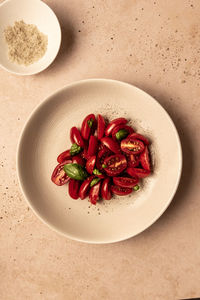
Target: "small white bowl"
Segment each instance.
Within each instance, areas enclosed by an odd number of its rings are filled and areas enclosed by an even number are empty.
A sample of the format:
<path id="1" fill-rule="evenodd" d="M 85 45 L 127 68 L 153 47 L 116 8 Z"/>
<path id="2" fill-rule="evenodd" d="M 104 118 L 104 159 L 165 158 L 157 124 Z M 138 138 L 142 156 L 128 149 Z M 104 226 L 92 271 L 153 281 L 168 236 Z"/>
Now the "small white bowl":
<path id="1" fill-rule="evenodd" d="M 60 25 L 56 16 L 49 6 L 48 6 L 43 2 L 39 0 L 7 0 L 0 5 L 0 66 L 6 70 L 12 73 L 20 75 L 32 75 L 40 72 L 47 68 L 53 61 L 57 55 L 60 47 L 61 41 L 61 32 Z M 13 26 L 15 22 L 22 20 L 28 24 L 32 24 L 36 25 L 39 30 L 43 33 L 48 36 L 48 43 L 47 50 L 44 56 L 38 61 L 28 66 L 19 65 L 10 61 L 8 57 L 8 47 L 5 41 L 4 35 L 4 31 L 6 27 L 10 25 Z"/>

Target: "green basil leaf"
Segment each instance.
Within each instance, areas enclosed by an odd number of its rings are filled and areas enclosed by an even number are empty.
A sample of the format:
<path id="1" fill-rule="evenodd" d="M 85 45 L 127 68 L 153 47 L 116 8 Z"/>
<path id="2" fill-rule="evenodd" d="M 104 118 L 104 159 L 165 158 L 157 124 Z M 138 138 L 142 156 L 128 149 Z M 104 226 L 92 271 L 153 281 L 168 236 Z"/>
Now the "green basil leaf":
<path id="1" fill-rule="evenodd" d="M 136 185 L 133 187 L 134 191 L 138 191 L 140 188 L 140 186 L 138 185 Z"/>
<path id="2" fill-rule="evenodd" d="M 91 117 L 91 119 L 87 121 L 88 126 L 91 128 L 93 124 L 94 121 Z"/>
<path id="3" fill-rule="evenodd" d="M 119 140 L 126 138 L 128 134 L 128 131 L 124 129 L 122 129 L 118 131 L 115 136 L 116 136 L 116 139 Z"/>
<path id="4" fill-rule="evenodd" d="M 91 181 L 90 186 L 91 187 L 97 184 L 101 179 L 99 178 L 95 178 Z"/>
<path id="5" fill-rule="evenodd" d="M 81 165 L 75 163 L 72 163 L 64 165 L 64 170 L 69 177 L 76 180 L 85 180 L 88 176 L 87 172 L 85 171 Z"/>
<path id="6" fill-rule="evenodd" d="M 102 174 L 98 169 L 94 169 L 93 172 L 94 175 L 102 175 Z"/>
<path id="7" fill-rule="evenodd" d="M 81 152 L 82 148 L 75 143 L 73 144 L 72 145 L 70 151 L 70 155 L 73 156 Z"/>

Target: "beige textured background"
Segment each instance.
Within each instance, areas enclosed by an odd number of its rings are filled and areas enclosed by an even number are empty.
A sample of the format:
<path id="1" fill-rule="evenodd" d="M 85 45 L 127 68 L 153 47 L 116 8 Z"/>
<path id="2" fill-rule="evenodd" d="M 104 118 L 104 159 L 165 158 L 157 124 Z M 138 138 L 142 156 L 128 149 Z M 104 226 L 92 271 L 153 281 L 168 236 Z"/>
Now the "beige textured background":
<path id="1" fill-rule="evenodd" d="M 38 75 L 29 77 L 17 77 L 0 69 L 0 227 L 0 300 L 46 299 L 51 300 L 97 300 L 101 299 L 116 300 L 127 299 L 166 300 L 195 297 L 200 297 L 200 143 L 199 135 L 200 125 L 200 103 L 199 99 L 200 69 L 200 0 L 75 0 L 71 1 L 61 0 L 45 1 L 53 8 L 61 23 L 63 32 L 63 41 L 61 50 L 55 62 L 45 71 Z M 154 96 L 170 113 L 179 131 L 182 140 L 184 155 L 184 169 L 180 187 L 171 205 L 164 215 L 150 228 L 135 238 L 115 244 L 105 245 L 88 245 L 72 241 L 58 235 L 42 224 L 28 207 L 20 192 L 16 176 L 15 158 L 17 141 L 23 125 L 33 108 L 52 92 L 73 81 L 93 77 L 111 78 L 125 81 L 134 84 Z"/>

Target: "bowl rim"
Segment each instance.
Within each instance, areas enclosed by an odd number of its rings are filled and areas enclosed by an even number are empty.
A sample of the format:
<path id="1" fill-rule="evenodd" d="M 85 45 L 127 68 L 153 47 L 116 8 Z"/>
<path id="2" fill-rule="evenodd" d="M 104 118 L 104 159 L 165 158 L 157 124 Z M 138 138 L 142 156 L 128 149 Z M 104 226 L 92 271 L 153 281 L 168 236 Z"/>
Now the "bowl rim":
<path id="1" fill-rule="evenodd" d="M 62 33 L 60 24 L 58 18 L 55 13 L 51 7 L 41 0 L 32 0 L 33 1 L 37 1 L 42 3 L 42 5 L 43 5 L 52 12 L 55 17 L 58 27 L 58 31 L 59 39 L 58 46 L 57 50 L 47 66 L 45 66 L 38 71 L 30 72 L 22 72 L 24 73 L 13 71 L 13 70 L 6 67 L 0 61 L 0 67 L 6 71 L 12 74 L 18 75 L 21 76 L 29 76 L 41 73 L 43 71 L 46 69 L 53 63 L 57 56 L 60 49 L 62 37 Z M 0 4 L 0 8 L 5 5 L 9 2 L 13 2 L 17 0 L 6 0 L 1 3 Z"/>
<path id="2" fill-rule="evenodd" d="M 34 108 L 30 114 L 23 127 L 22 128 L 18 141 L 16 155 L 16 162 L 17 176 L 20 188 L 23 195 L 27 203 L 31 208 L 36 216 L 45 224 L 51 229 L 63 236 L 79 242 L 82 242 L 90 244 L 109 244 L 124 241 L 136 236 L 141 233 L 147 229 L 161 217 L 172 201 L 177 191 L 180 181 L 182 172 L 183 162 L 183 156 L 181 142 L 177 129 L 172 119 L 169 114 L 164 108 L 157 100 L 147 93 L 141 89 L 129 83 L 117 80 L 112 79 L 100 78 L 92 78 L 90 79 L 85 79 L 73 82 L 66 85 L 58 89 L 47 97 Z M 23 188 L 20 178 L 21 178 L 19 168 L 20 170 L 20 158 L 19 160 L 20 153 L 20 149 L 22 144 L 23 136 L 27 126 L 31 121 L 34 116 L 39 110 L 42 105 L 49 101 L 59 93 L 68 88 L 80 85 L 81 84 L 96 83 L 102 82 L 100 83 L 113 83 L 122 85 L 125 87 L 133 88 L 144 94 L 151 98 L 152 101 L 162 109 L 168 119 L 174 130 L 177 141 L 180 165 L 178 175 L 172 192 L 165 206 L 163 206 L 159 213 L 152 219 L 148 226 L 140 230 L 135 234 L 131 234 L 125 235 L 121 238 L 117 238 L 104 241 L 98 240 L 99 239 L 94 240 L 94 239 L 90 240 L 82 239 L 72 235 L 60 230 L 55 226 L 51 224 L 48 220 L 43 218 L 32 205 L 27 196 Z"/>

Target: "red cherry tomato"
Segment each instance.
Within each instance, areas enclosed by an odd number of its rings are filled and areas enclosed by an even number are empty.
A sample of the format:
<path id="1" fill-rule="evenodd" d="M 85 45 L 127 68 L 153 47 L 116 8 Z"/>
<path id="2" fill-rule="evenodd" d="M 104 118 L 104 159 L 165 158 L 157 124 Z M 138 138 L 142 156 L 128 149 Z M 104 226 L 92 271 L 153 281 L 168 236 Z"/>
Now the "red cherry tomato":
<path id="1" fill-rule="evenodd" d="M 71 179 L 70 179 L 68 187 L 69 194 L 71 198 L 76 199 L 80 198 L 79 197 L 79 190 L 80 184 L 81 182 L 77 180 Z"/>
<path id="2" fill-rule="evenodd" d="M 84 158 L 82 158 L 80 154 L 79 155 L 73 156 L 72 159 L 72 163 L 76 163 L 84 167 L 86 163 Z"/>
<path id="3" fill-rule="evenodd" d="M 138 155 L 130 154 L 126 154 L 127 159 L 128 163 L 128 166 L 131 167 L 136 167 L 138 166 L 140 162 L 139 157 Z"/>
<path id="4" fill-rule="evenodd" d="M 121 148 L 123 152 L 130 154 L 135 154 L 135 155 L 140 153 L 143 152 L 144 148 L 144 145 L 142 141 L 130 138 L 127 138 L 121 141 Z"/>
<path id="5" fill-rule="evenodd" d="M 140 161 L 142 166 L 145 170 L 150 171 L 151 167 L 150 169 L 150 163 L 149 152 L 147 146 L 146 146 L 144 151 L 140 154 Z"/>
<path id="6" fill-rule="evenodd" d="M 88 142 L 87 141 L 83 141 L 86 143 L 84 143 L 84 147 L 82 152 L 80 154 L 83 158 L 87 160 L 88 158 L 87 154 L 88 148 Z"/>
<path id="7" fill-rule="evenodd" d="M 110 200 L 112 196 L 110 188 L 110 178 L 108 177 L 104 179 L 101 186 L 101 195 L 104 200 Z"/>
<path id="8" fill-rule="evenodd" d="M 90 186 L 91 181 L 95 178 L 95 176 L 91 176 L 87 178 L 81 185 L 79 191 L 79 196 L 82 200 L 86 198 L 87 197 L 89 192 Z"/>
<path id="9" fill-rule="evenodd" d="M 95 166 L 96 160 L 96 156 L 94 155 L 95 156 L 91 156 L 88 160 L 86 164 L 86 169 L 89 174 L 92 174 Z"/>
<path id="10" fill-rule="evenodd" d="M 149 145 L 149 140 L 142 135 L 137 133 L 133 133 L 129 135 L 128 138 L 131 138 L 140 140 L 144 142 L 144 144 Z"/>
<path id="11" fill-rule="evenodd" d="M 88 158 L 89 158 L 97 153 L 98 143 L 98 141 L 96 137 L 92 135 L 91 134 L 89 141 L 88 151 L 87 154 Z"/>
<path id="12" fill-rule="evenodd" d="M 105 170 L 107 174 L 107 175 L 111 176 L 115 176 L 119 174 L 126 169 L 127 165 L 127 161 L 125 156 L 123 155 L 117 154 L 119 155 L 113 155 L 106 158 L 105 157 L 104 164 L 106 167 L 105 166 Z"/>
<path id="13" fill-rule="evenodd" d="M 105 131 L 105 135 L 107 136 L 111 135 L 112 131 L 115 127 L 116 126 L 122 124 L 126 124 L 128 121 L 124 118 L 119 118 L 112 120 L 107 127 Z"/>
<path id="14" fill-rule="evenodd" d="M 103 137 L 101 140 L 102 143 L 109 149 L 113 152 L 117 154 L 119 154 L 121 152 L 119 144 L 111 138 L 109 137 Z"/>
<path id="15" fill-rule="evenodd" d="M 96 203 L 99 199 L 101 185 L 101 181 L 100 180 L 97 184 L 92 187 L 91 188 L 89 193 L 89 197 L 90 201 L 92 204 L 96 205 Z"/>
<path id="16" fill-rule="evenodd" d="M 117 195 L 122 196 L 127 195 L 132 193 L 133 189 L 131 188 L 122 187 L 114 185 L 112 185 L 111 188 L 112 193 Z"/>
<path id="17" fill-rule="evenodd" d="M 97 118 L 97 137 L 99 140 L 104 136 L 105 126 L 105 121 L 103 117 L 101 117 L 103 116 L 99 114 Z"/>
<path id="18" fill-rule="evenodd" d="M 69 148 L 69 150 L 62 152 L 57 158 L 58 163 L 62 163 L 67 160 L 71 159 L 70 150 Z"/>
<path id="19" fill-rule="evenodd" d="M 117 126 L 112 130 L 112 138 L 116 141 L 117 141 L 116 136 L 116 134 L 118 131 L 123 129 L 127 131 L 127 135 L 132 134 L 134 131 L 132 127 L 131 129 L 131 127 L 124 124 L 121 124 Z"/>
<path id="20" fill-rule="evenodd" d="M 98 151 L 104 150 L 102 149 L 107 148 L 101 143 L 100 144 L 99 142 Z"/>
<path id="21" fill-rule="evenodd" d="M 82 148 L 84 147 L 84 141 L 83 141 L 80 131 L 76 128 L 78 127 L 72 127 L 70 131 L 70 137 L 72 144 L 75 143 Z"/>
<path id="22" fill-rule="evenodd" d="M 58 165 L 57 165 L 52 174 L 51 179 L 56 185 L 61 186 L 68 182 L 70 179 L 65 172 L 63 168 L 65 164 L 73 162 L 70 160 L 67 161 L 65 161 L 65 162 Z"/>
<path id="23" fill-rule="evenodd" d="M 130 167 L 126 169 L 126 171 L 129 175 L 133 177 L 138 176 L 140 178 L 144 178 L 150 175 L 151 172 L 147 170 L 145 170 L 141 168 L 132 168 Z"/>
<path id="24" fill-rule="evenodd" d="M 105 171 L 103 167 L 102 166 L 104 162 L 105 158 L 112 155 L 112 153 L 108 148 L 104 146 L 105 147 L 101 150 L 99 152 L 97 156 L 96 165 L 98 169 L 102 172 L 104 172 Z"/>
<path id="25" fill-rule="evenodd" d="M 113 180 L 114 184 L 121 187 L 130 188 L 134 187 L 139 182 L 139 178 L 136 176 L 131 178 L 127 177 L 114 177 Z"/>
<path id="26" fill-rule="evenodd" d="M 96 126 L 96 122 L 95 115 L 93 114 L 89 114 L 91 115 L 86 116 L 84 120 L 83 121 L 81 129 L 81 133 L 82 137 L 86 140 L 88 140 L 91 134 L 93 133 Z"/>

